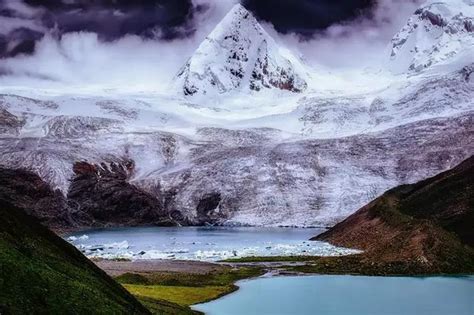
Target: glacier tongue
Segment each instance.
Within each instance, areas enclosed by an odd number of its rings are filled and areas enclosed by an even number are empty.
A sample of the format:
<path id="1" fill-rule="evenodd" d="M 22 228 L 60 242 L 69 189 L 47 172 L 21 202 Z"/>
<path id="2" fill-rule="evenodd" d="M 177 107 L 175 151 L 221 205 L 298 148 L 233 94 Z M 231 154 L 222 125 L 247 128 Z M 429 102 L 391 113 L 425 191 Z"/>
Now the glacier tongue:
<path id="1" fill-rule="evenodd" d="M 322 69 L 306 74 L 306 68 L 278 46 L 251 15 L 240 5 L 236 5 L 196 51 L 176 80 L 180 95 L 124 88 L 110 91 L 87 86 L 42 90 L 37 88 L 0 86 L 0 166 L 30 169 L 66 195 L 83 182 L 77 175 L 77 165 L 87 165 L 104 171 L 125 163 L 135 166 L 124 178 L 115 179 L 116 172 L 111 172 L 112 183 L 133 192 L 137 187 L 146 202 L 152 196 L 162 205 L 163 215 L 171 220 L 185 224 L 282 225 L 312 226 L 332 224 L 350 214 L 390 187 L 417 181 L 452 167 L 474 153 L 474 79 L 472 15 L 473 0 L 453 0 L 421 7 L 393 40 L 391 65 L 402 73 L 395 75 L 386 71 L 336 70 L 331 73 Z M 81 207 L 90 198 L 79 189 L 79 197 L 70 199 Z M 148 216 L 139 208 L 118 214 L 125 216 L 136 211 L 141 219 Z"/>
<path id="2" fill-rule="evenodd" d="M 292 56 L 284 56 L 275 42 L 256 20 L 254 16 L 238 3 L 214 29 L 198 48 L 179 73 L 176 79 L 176 84 L 184 95 L 208 94 L 222 94 L 236 90 L 245 91 L 258 91 L 262 89 L 279 89 L 294 92 L 300 92 L 306 89 L 305 74 L 300 70 L 304 67 Z"/>

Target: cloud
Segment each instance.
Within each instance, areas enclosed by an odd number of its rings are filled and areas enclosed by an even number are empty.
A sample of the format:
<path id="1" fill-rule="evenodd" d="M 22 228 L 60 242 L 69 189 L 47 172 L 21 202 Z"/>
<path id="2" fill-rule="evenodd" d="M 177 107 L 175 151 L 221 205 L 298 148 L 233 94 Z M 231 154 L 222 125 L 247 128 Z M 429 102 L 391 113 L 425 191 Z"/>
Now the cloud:
<path id="1" fill-rule="evenodd" d="M 349 20 L 333 24 L 324 29 L 316 30 L 309 36 L 305 33 L 288 31 L 286 35 L 279 33 L 271 23 L 264 26 L 280 42 L 298 52 L 309 63 L 316 66 L 324 65 L 331 68 L 352 67 L 350 68 L 379 67 L 387 58 L 387 47 L 392 37 L 399 31 L 414 12 L 426 0 L 378 0 L 371 10 Z"/>
<path id="2" fill-rule="evenodd" d="M 105 0 L 97 0 L 95 12 L 90 7 L 84 12 L 90 21 L 102 22 L 95 26 L 91 23 L 86 29 L 78 28 L 74 18 L 79 13 L 71 13 L 66 3 L 75 3 L 77 12 L 87 0 L 6 1 L 0 0 L 0 7 L 9 19 L 19 19 L 30 23 L 22 28 L 15 28 L 6 35 L 0 35 L 0 50 L 16 51 L 14 58 L 0 59 L 0 85 L 38 85 L 41 80 L 45 85 L 64 84 L 107 86 L 132 86 L 166 92 L 169 87 L 169 83 L 200 43 L 238 0 L 208 0 L 158 1 L 163 4 L 156 12 L 170 10 L 171 14 L 156 18 L 157 24 L 149 24 L 150 28 L 142 28 L 146 23 L 127 23 L 123 21 L 135 21 L 139 15 L 130 1 L 118 0 L 120 10 L 112 11 Z M 317 29 L 309 38 L 307 28 L 302 32 L 292 28 L 283 33 L 278 32 L 273 24 L 262 21 L 270 33 L 279 42 L 303 56 L 309 64 L 331 67 L 362 67 L 375 64 L 383 55 L 383 50 L 392 36 L 402 25 L 419 4 L 419 1 L 395 0 L 381 0 L 373 10 L 348 21 L 334 24 L 324 29 Z M 62 21 L 71 16 L 71 21 L 48 26 L 48 15 L 61 12 L 53 21 Z M 119 16 L 109 25 L 111 14 Z M 135 5 L 148 2 L 148 0 L 136 0 Z M 188 4 L 181 8 L 176 7 L 177 3 Z M 34 50 L 34 54 L 21 54 Z M 168 8 L 169 1 L 175 3 Z M 17 39 L 12 41 L 15 31 Z M 186 18 L 182 20 L 184 9 Z M 126 11 L 126 17 L 120 17 Z M 40 24 L 37 17 L 42 17 Z"/>
<path id="3" fill-rule="evenodd" d="M 250 10 L 260 19 L 272 24 L 277 31 L 284 34 L 291 33 L 295 33 L 305 37 L 311 37 L 314 33 L 325 29 L 335 24 L 354 19 L 363 14 L 369 14 L 377 0 L 352 0 L 348 1 L 320 0 L 243 0 L 242 2 L 246 8 Z"/>
<path id="4" fill-rule="evenodd" d="M 10 45 L 9 52 L 20 43 L 22 50 L 12 54 L 13 58 L 0 59 L 0 74 L 4 74 L 0 84 L 8 85 L 36 84 L 38 80 L 52 83 L 82 84 L 104 86 L 135 86 L 165 92 L 171 80 L 205 37 L 230 9 L 237 2 L 232 0 L 213 1 L 193 0 L 190 4 L 193 18 L 186 22 L 175 24 L 173 31 L 183 34 L 192 28 L 192 34 L 168 38 L 171 29 L 164 30 L 159 28 L 154 29 L 155 34 L 151 36 L 129 31 L 139 29 L 132 25 L 127 26 L 124 34 L 120 35 L 108 30 L 93 31 L 89 29 L 57 33 L 57 29 L 44 33 L 35 33 L 34 42 L 31 34 L 20 36 L 16 42 L 11 41 L 13 32 L 9 33 L 6 45 Z M 53 10 L 62 4 L 52 0 L 47 10 Z M 38 12 L 22 3 L 26 9 L 32 10 L 32 16 L 37 16 Z M 23 26 L 22 31 L 32 31 Z M 2 40 L 0 36 L 0 51 L 2 47 Z M 185 30 L 178 30 L 179 26 Z M 42 6 L 39 10 L 46 9 Z"/>

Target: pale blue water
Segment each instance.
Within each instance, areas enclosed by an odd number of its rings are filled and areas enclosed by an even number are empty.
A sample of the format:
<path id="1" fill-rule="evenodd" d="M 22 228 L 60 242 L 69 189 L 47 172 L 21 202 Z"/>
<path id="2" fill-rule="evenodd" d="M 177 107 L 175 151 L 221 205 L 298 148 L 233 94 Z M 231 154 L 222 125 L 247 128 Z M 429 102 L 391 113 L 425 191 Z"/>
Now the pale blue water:
<path id="1" fill-rule="evenodd" d="M 327 243 L 309 241 L 310 238 L 321 233 L 325 229 L 309 228 L 305 229 L 293 228 L 232 227 L 138 227 L 112 228 L 81 231 L 67 236 L 68 240 L 84 252 L 89 257 L 115 258 L 120 257 L 135 259 L 175 259 L 216 260 L 235 257 L 251 256 L 300 255 L 333 255 L 350 253 L 346 250 L 332 246 Z"/>
<path id="2" fill-rule="evenodd" d="M 305 276 L 303 277 L 282 277 L 262 278 L 239 282 L 240 290 L 230 295 L 209 303 L 194 306 L 193 309 L 204 312 L 208 315 L 335 315 L 474 315 L 474 277 L 373 277 L 351 276 Z"/>

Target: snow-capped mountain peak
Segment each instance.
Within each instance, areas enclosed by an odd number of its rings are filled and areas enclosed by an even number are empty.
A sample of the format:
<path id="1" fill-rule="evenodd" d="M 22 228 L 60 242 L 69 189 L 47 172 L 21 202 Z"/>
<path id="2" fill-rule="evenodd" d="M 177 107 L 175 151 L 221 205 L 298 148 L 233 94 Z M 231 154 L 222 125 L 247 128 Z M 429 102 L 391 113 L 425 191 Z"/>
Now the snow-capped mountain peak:
<path id="1" fill-rule="evenodd" d="M 461 54 L 470 53 L 474 52 L 474 2 L 471 0 L 453 0 L 449 1 L 437 2 L 431 1 L 416 11 L 410 18 L 405 26 L 393 38 L 391 44 L 391 69 L 397 72 L 413 71 L 418 72 L 423 70 L 435 64 L 448 61 Z"/>
<path id="2" fill-rule="evenodd" d="M 179 73 L 176 81 L 179 88 L 185 95 L 202 94 L 200 95 L 221 94 L 236 90 L 256 91 L 273 88 L 295 92 L 303 91 L 306 87 L 305 76 L 295 57 L 282 54 L 279 47 L 258 22 L 254 16 L 241 5 L 237 3 L 201 44 Z"/>

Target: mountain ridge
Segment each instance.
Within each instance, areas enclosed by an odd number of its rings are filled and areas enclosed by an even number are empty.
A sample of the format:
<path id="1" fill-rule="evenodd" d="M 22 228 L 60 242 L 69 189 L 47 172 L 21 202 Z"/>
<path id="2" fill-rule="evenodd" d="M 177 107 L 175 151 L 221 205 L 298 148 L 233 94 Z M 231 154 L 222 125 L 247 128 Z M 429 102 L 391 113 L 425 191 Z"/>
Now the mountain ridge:
<path id="1" fill-rule="evenodd" d="M 0 165 L 14 169 L 23 168 L 34 172 L 65 196 L 74 188 L 73 199 L 100 216 L 104 203 L 117 217 L 113 224 L 128 222 L 143 223 L 142 217 L 156 225 L 174 221 L 184 224 L 206 224 L 296 226 L 332 225 L 346 217 L 388 188 L 420 180 L 452 167 L 474 153 L 473 112 L 474 82 L 472 78 L 473 60 L 458 60 L 458 54 L 419 72 L 405 71 L 400 75 L 368 71 L 355 78 L 338 73 L 313 72 L 307 89 L 300 93 L 288 93 L 276 88 L 254 91 L 235 89 L 230 79 L 229 86 L 234 90 L 221 94 L 213 87 L 208 94 L 192 97 L 170 91 L 166 95 L 132 90 L 45 90 L 11 90 L 1 87 L 0 102 Z M 126 168 L 129 162 L 133 167 L 128 174 L 119 178 L 113 173 L 101 179 L 102 171 L 111 170 L 115 164 Z M 135 213 L 132 207 L 124 207 L 123 198 L 143 200 L 149 210 Z M 84 162 L 99 171 L 77 177 L 73 166 Z M 259 40 L 252 45 L 253 57 L 258 58 L 258 49 L 263 40 L 253 22 L 246 21 L 247 26 L 255 31 Z M 253 38 L 238 33 L 237 46 L 229 37 L 229 47 L 239 47 Z M 216 59 L 216 66 L 226 78 L 240 78 L 231 74 L 224 63 Z M 462 53 L 468 55 L 472 47 L 463 44 Z M 90 194 L 98 189 L 105 199 Z M 209 81 L 202 80 L 203 88 L 207 89 Z M 229 29 L 219 31 L 225 38 Z M 223 57 L 232 57 L 227 48 Z M 240 22 L 230 14 L 230 22 Z M 255 63 L 249 61 L 249 68 L 253 71 Z M 464 31 L 456 35 L 471 36 Z M 453 0 L 452 12 L 458 7 Z M 251 70 L 244 78 L 252 78 Z M 120 187 L 127 187 L 126 192 L 122 193 Z M 428 16 L 424 21 L 432 25 Z"/>
<path id="2" fill-rule="evenodd" d="M 464 1 L 459 1 L 446 2 L 442 1 L 430 1 L 415 11 L 406 24 L 393 38 L 391 44 L 391 53 L 390 60 L 391 68 L 397 72 L 403 72 L 407 70 L 413 72 L 420 72 L 434 65 L 442 63 L 454 58 L 463 52 L 464 47 L 474 47 L 474 3 L 469 0 Z"/>
<path id="3" fill-rule="evenodd" d="M 274 41 L 261 26 L 253 15 L 240 4 L 236 4 L 201 44 L 179 73 L 176 79 L 178 85 L 186 96 L 191 96 L 197 94 L 224 94 L 234 90 L 247 91 L 256 91 L 273 88 L 295 92 L 300 92 L 308 87 L 301 74 L 297 73 L 290 61 L 280 54 L 279 49 Z"/>

